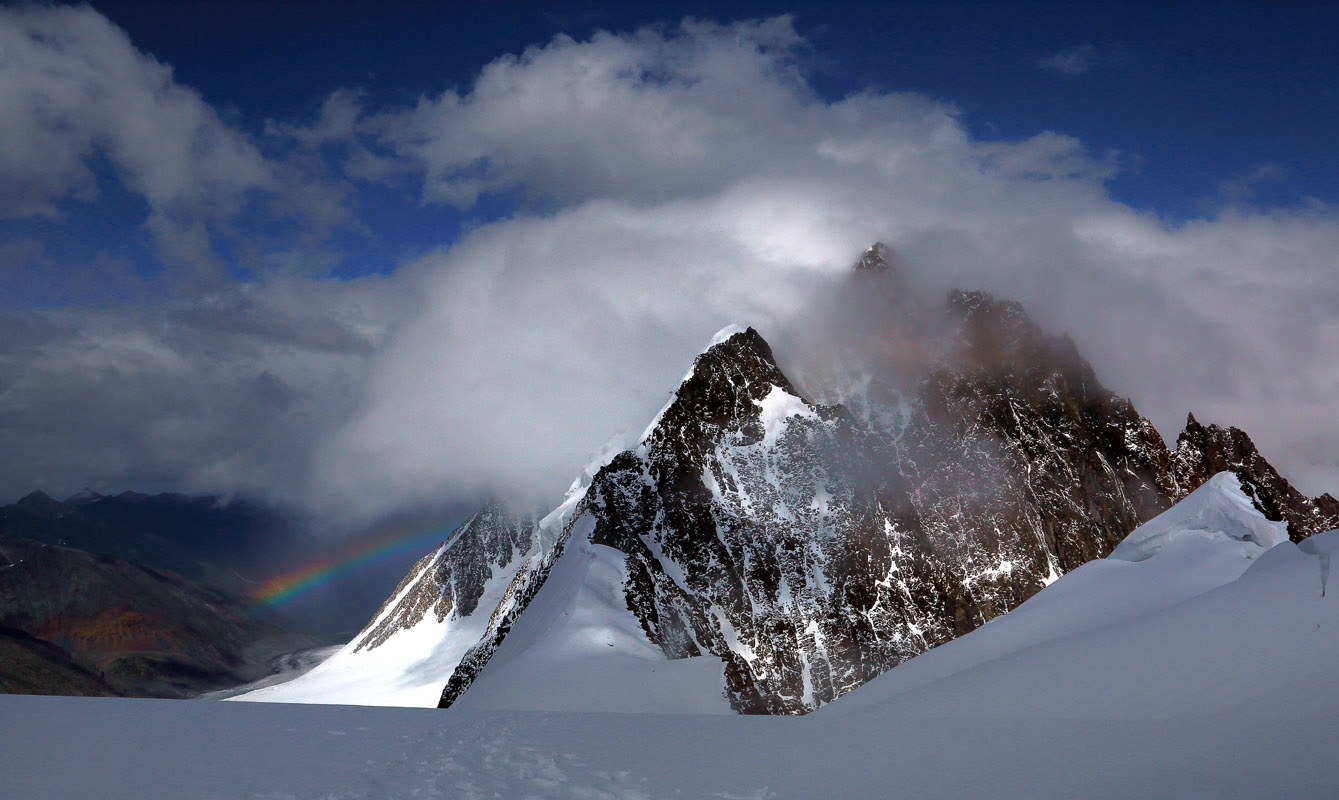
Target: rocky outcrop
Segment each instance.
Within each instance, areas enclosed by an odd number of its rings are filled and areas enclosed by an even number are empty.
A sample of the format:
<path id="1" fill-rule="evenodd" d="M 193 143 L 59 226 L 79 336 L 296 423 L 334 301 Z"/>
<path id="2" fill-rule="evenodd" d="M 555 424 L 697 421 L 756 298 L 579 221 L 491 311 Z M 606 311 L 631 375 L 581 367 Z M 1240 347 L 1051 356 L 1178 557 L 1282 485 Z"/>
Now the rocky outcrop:
<path id="1" fill-rule="evenodd" d="M 1241 479 L 1243 488 L 1259 510 L 1271 521 L 1286 521 L 1290 537 L 1295 543 L 1314 534 L 1339 528 L 1339 502 L 1327 493 L 1317 498 L 1309 498 L 1290 484 L 1260 453 L 1248 435 L 1236 427 L 1223 428 L 1217 425 L 1202 426 L 1191 413 L 1184 430 L 1179 436 L 1173 457 L 1177 480 L 1188 491 L 1202 484 L 1215 473 L 1226 471 L 1234 473 Z"/>
<path id="2" fill-rule="evenodd" d="M 376 614 L 372 623 L 356 640 L 355 652 L 379 647 L 397 632 L 417 626 L 430 612 L 439 623 L 449 616 L 466 617 L 474 614 L 493 574 L 508 570 L 524 558 L 535 544 L 535 523 L 532 516 L 515 514 L 498 501 L 491 501 L 459 527 L 439 549 L 417 562 Z"/>
<path id="3" fill-rule="evenodd" d="M 778 367 L 766 342 L 750 328 L 704 352 L 639 449 L 617 457 L 595 477 L 586 500 L 596 521 L 591 540 L 627 553 L 627 601 L 651 640 L 672 658 L 712 653 L 725 658 L 729 697 L 738 710 L 754 713 L 787 713 L 870 677 L 897 647 L 897 632 L 910 633 L 910 618 L 885 619 L 876 604 L 895 614 L 901 606 L 890 598 L 901 589 L 891 581 L 878 586 L 893 562 L 889 492 L 875 473 L 876 454 L 845 410 L 805 402 Z M 869 658 L 841 658 L 866 638 L 858 628 L 878 629 Z M 881 560 L 884 571 L 869 568 Z"/>
<path id="4" fill-rule="evenodd" d="M 673 658 L 709 652 L 725 659 L 727 692 L 734 707 L 745 713 L 801 713 L 836 697 L 902 661 L 1011 609 L 1067 569 L 1107 553 L 1132 527 L 1167 507 L 1176 491 L 1166 447 L 1130 404 L 1104 389 L 1067 341 L 1046 338 L 1016 305 L 959 292 L 949 299 L 965 352 L 924 379 L 911 397 L 888 391 L 900 406 L 878 409 L 869 418 L 896 421 L 892 426 L 866 424 L 842 406 L 822 406 L 801 397 L 755 330 L 740 332 L 705 352 L 641 446 L 616 458 L 596 476 L 586 500 L 596 521 L 592 541 L 618 548 L 628 556 L 627 602 L 651 639 Z"/>
<path id="5" fill-rule="evenodd" d="M 650 640 L 671 659 L 713 654 L 725 661 L 725 694 L 741 713 L 796 714 L 828 702 L 895 665 L 1012 609 L 1065 572 L 1109 553 L 1130 532 L 1221 471 L 1233 471 L 1267 517 L 1287 520 L 1295 539 L 1339 523 L 1333 498 L 1306 499 L 1273 469 L 1239 430 L 1190 425 L 1173 452 L 1131 402 L 1105 388 L 1068 338 L 1046 335 L 1017 304 L 979 292 L 951 291 L 943 308 L 928 308 L 910 295 L 886 248 L 876 245 L 863 255 L 838 301 L 850 314 L 835 313 L 819 347 L 810 346 L 803 381 L 792 381 L 757 330 L 732 328 L 717 335 L 636 447 L 613 458 L 568 505 L 567 520 L 588 520 L 589 531 L 565 523 L 555 541 L 582 534 L 625 555 L 624 602 Z M 546 570 L 526 572 L 490 625 L 491 634 L 462 661 L 441 700 L 445 707 L 469 687 L 542 580 Z"/>

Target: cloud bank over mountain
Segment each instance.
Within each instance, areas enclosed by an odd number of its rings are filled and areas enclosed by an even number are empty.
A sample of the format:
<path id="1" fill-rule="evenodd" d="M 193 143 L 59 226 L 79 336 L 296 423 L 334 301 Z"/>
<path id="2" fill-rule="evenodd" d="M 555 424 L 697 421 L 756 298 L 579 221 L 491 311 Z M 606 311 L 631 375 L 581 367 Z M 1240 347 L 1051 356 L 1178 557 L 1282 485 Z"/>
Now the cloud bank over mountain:
<path id="1" fill-rule="evenodd" d="M 0 220 L 43 217 L 59 221 L 72 203 L 92 203 L 106 195 L 109 184 L 130 195 L 132 207 L 144 209 L 143 231 L 159 258 L 174 269 L 174 279 L 197 291 L 226 285 L 229 273 L 257 244 L 273 249 L 275 240 L 239 236 L 236 222 L 253 214 L 302 231 L 326 229 L 345 220 L 344 198 L 336 180 L 322 181 L 298 159 L 275 159 L 242 129 L 226 120 L 232 114 L 212 107 L 197 91 L 176 81 L 171 67 L 138 50 L 125 33 L 90 7 L 30 6 L 0 10 L 0 122 L 6 133 L 0 149 Z"/>
<path id="2" fill-rule="evenodd" d="M 84 6 L 0 14 L 0 97 L 21 136 L 9 137 L 0 156 L 0 210 L 9 215 L 53 214 L 96 188 L 89 166 L 110 162 L 122 186 L 146 204 L 145 228 L 170 251 L 186 232 L 243 239 L 252 228 L 228 225 L 238 214 L 261 215 L 276 225 L 364 224 L 343 193 L 408 187 L 426 202 L 468 207 L 489 197 L 509 197 L 514 210 L 380 276 L 350 280 L 255 276 L 182 294 L 153 306 L 18 311 L 0 317 L 1 493 L 153 484 L 187 490 L 255 492 L 347 516 L 519 488 L 550 499 L 608 441 L 638 433 L 715 330 L 734 321 L 771 331 L 803 323 L 814 299 L 874 240 L 887 242 L 912 283 L 931 298 L 956 285 L 1018 299 L 1053 332 L 1069 332 L 1109 386 L 1128 395 L 1168 435 L 1187 413 L 1248 429 L 1271 458 L 1311 491 L 1335 488 L 1314 465 L 1339 459 L 1332 398 L 1338 388 L 1339 212 L 1325 204 L 1269 211 L 1225 205 L 1202 219 L 1172 222 L 1114 201 L 1105 185 L 1123 161 L 1055 131 L 1003 142 L 974 136 L 954 106 L 919 94 L 870 89 L 837 99 L 821 97 L 808 78 L 815 55 L 788 17 L 723 25 L 698 21 L 576 40 L 563 36 L 485 66 L 472 84 L 397 106 L 373 105 L 352 86 L 330 95 L 314 120 L 272 120 L 258 132 L 231 123 L 95 12 Z M 140 157 L 141 142 L 158 142 L 164 157 Z M 57 157 L 37 164 L 53 140 Z"/>

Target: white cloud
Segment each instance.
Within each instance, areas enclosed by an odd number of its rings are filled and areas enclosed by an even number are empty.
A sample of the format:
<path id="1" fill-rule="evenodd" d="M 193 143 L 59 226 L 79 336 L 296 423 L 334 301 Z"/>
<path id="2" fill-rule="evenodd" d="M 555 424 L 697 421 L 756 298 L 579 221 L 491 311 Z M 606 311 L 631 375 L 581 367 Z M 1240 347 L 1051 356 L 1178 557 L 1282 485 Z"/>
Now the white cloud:
<path id="1" fill-rule="evenodd" d="M 145 223 L 163 261 L 186 270 L 181 277 L 200 285 L 217 285 L 230 268 L 214 247 L 221 227 L 256 202 L 269 204 L 268 212 L 320 227 L 336 224 L 345 215 L 338 186 L 322 183 L 299 164 L 267 159 L 250 136 L 227 124 L 197 92 L 176 82 L 170 67 L 137 50 L 124 32 L 91 8 L 35 5 L 0 10 L 0 163 L 0 217 L 62 217 L 67 199 L 94 200 L 100 192 L 95 170 L 105 163 L 129 192 L 143 199 L 149 211 Z"/>
<path id="2" fill-rule="evenodd" d="M 1051 70 L 1063 75 L 1079 75 L 1101 68 L 1118 66 L 1126 62 L 1127 57 L 1123 52 L 1109 48 L 1101 49 L 1089 42 L 1075 47 L 1061 50 L 1051 56 L 1037 60 L 1036 64 L 1039 68 Z"/>
<path id="3" fill-rule="evenodd" d="M 885 239 L 916 274 L 912 278 L 934 293 L 954 284 L 1019 298 L 1053 331 L 1069 330 L 1117 391 L 1129 394 L 1173 436 L 1187 413 L 1249 428 L 1285 468 L 1335 426 L 1326 397 L 1339 375 L 1324 343 L 1333 335 L 1329 300 L 1337 289 L 1334 214 L 1228 215 L 1174 227 L 1109 199 L 1102 181 L 1113 173 L 1112 157 L 1095 158 L 1071 137 L 1046 132 L 1019 142 L 974 141 L 952 107 L 915 94 L 867 92 L 829 103 L 804 84 L 794 52 L 801 45 L 787 20 L 559 40 L 482 71 L 478 84 L 371 119 L 363 135 L 378 135 L 424 171 L 425 197 L 468 204 L 478 192 L 518 187 L 556 211 L 479 230 L 453 250 L 424 259 L 403 274 L 429 301 L 378 356 L 365 407 L 325 446 L 317 481 L 332 497 L 359 487 L 389 503 L 520 482 L 550 490 L 574 473 L 583 457 L 614 433 L 636 433 L 714 328 L 738 320 L 768 332 L 803 319 L 816 282 L 844 270 L 869 241 Z"/>
<path id="4" fill-rule="evenodd" d="M 1104 186 L 1116 163 L 1052 131 L 1013 143 L 974 139 L 951 106 L 917 94 L 866 91 L 831 103 L 807 87 L 799 56 L 805 46 L 787 18 L 726 26 L 699 23 L 575 41 L 565 37 L 486 66 L 473 88 L 369 113 L 354 92 L 333 96 L 312 128 L 274 128 L 308 147 L 345 147 L 365 179 L 418 173 L 425 201 L 469 205 L 481 192 L 518 191 L 532 210 L 476 230 L 460 242 L 403 267 L 377 289 L 302 281 L 248 288 L 229 304 L 117 317 L 12 318 L 0 370 L 0 405 L 26 414 L 2 451 L 48 447 L 51 475 L 82 440 L 98 443 L 82 468 L 90 472 L 132 462 L 163 476 L 179 469 L 191 487 L 259 488 L 347 514 L 523 487 L 552 494 L 612 435 L 638 433 L 715 329 L 733 321 L 756 325 L 766 336 L 804 319 L 814 296 L 873 240 L 885 240 L 926 293 L 957 285 L 1018 298 L 1052 331 L 1070 331 L 1109 387 L 1131 396 L 1165 433 L 1175 434 L 1186 413 L 1247 428 L 1276 463 L 1299 473 L 1308 460 L 1333 461 L 1339 445 L 1332 399 L 1339 386 L 1333 311 L 1339 304 L 1339 215 L 1324 206 L 1301 212 L 1231 212 L 1175 226 L 1111 200 Z"/>
<path id="5" fill-rule="evenodd" d="M 426 174 L 424 194 L 427 200 L 470 205 L 480 192 L 523 186 L 528 192 L 566 202 L 604 195 L 654 201 L 731 183 L 757 164 L 759 154 L 746 152 L 755 134 L 748 126 L 754 119 L 783 117 L 790 123 L 802 123 L 803 107 L 813 100 L 795 71 L 790 54 L 800 41 L 787 18 L 725 26 L 690 21 L 668 34 L 650 30 L 624 36 L 600 33 L 587 43 L 560 36 L 547 46 L 530 48 L 518 57 L 504 57 L 485 67 L 468 94 L 448 91 L 435 98 L 424 98 L 412 109 L 382 115 L 369 123 L 384 144 L 417 163 Z M 775 129 L 767 155 L 781 157 L 789 141 L 800 147 L 808 137 L 802 131 Z"/>
<path id="6" fill-rule="evenodd" d="M 143 195 L 153 209 L 165 211 L 179 204 L 234 206 L 243 192 L 273 183 L 268 164 L 245 138 L 227 127 L 197 93 L 174 82 L 171 69 L 138 51 L 120 29 L 87 8 L 34 6 L 0 11 L 0 102 L 6 134 L 0 154 L 0 167 L 8 180 L 0 211 L 8 215 L 57 214 L 57 203 L 70 193 L 88 195 L 97 189 L 87 162 L 96 152 L 110 159 L 132 189 Z M 43 159 L 30 158 L 39 149 L 48 156 Z"/>

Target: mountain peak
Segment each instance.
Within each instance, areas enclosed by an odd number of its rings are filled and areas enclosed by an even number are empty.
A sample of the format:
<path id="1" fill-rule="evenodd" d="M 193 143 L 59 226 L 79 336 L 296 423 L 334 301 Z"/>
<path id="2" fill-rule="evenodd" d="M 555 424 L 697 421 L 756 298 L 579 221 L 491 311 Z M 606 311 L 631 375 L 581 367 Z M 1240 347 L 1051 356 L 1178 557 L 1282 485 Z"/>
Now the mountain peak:
<path id="1" fill-rule="evenodd" d="M 855 307 L 859 308 L 871 301 L 883 306 L 878 312 L 887 313 L 890 309 L 897 315 L 906 316 L 913 313 L 913 309 L 919 304 L 916 294 L 908 284 L 895 261 L 891 249 L 879 241 L 864 251 L 854 264 L 850 273 L 852 279 L 851 286 L 858 296 L 869 300 L 853 300 Z"/>
<path id="2" fill-rule="evenodd" d="M 745 432 L 749 440 L 760 440 L 766 433 L 759 415 L 766 399 L 777 391 L 800 402 L 807 403 L 777 364 L 770 346 L 754 328 L 732 325 L 719 331 L 706 350 L 697 357 L 675 393 L 648 426 L 639 439 L 638 452 L 664 455 L 671 451 L 680 455 L 690 451 L 698 456 L 723 432 Z"/>
<path id="3" fill-rule="evenodd" d="M 770 346 L 754 328 L 733 326 L 719 333 L 707 350 L 699 355 L 661 418 L 662 424 L 667 423 L 674 429 L 684 426 L 736 427 L 741 420 L 757 417 L 757 404 L 776 387 L 794 395 L 797 391 L 778 366 Z"/>
<path id="4" fill-rule="evenodd" d="M 714 352 L 720 355 L 728 353 L 749 358 L 761 358 L 769 362 L 774 360 L 770 346 L 756 330 L 750 326 L 732 324 L 722 329 L 715 334 L 704 352 L 699 355 L 698 359 Z"/>
<path id="5" fill-rule="evenodd" d="M 688 380 L 704 360 L 708 363 L 724 359 L 731 359 L 762 363 L 776 369 L 775 359 L 770 345 L 753 327 L 736 324 L 731 324 L 718 331 L 695 360 L 692 370 L 684 379 Z"/>
<path id="6" fill-rule="evenodd" d="M 733 324 L 721 329 L 715 334 L 704 351 L 698 355 L 671 403 L 694 396 L 714 385 L 734 393 L 742 392 L 754 400 L 753 394 L 766 395 L 773 385 L 795 394 L 794 387 L 778 366 L 770 344 L 754 328 Z"/>
<path id="7" fill-rule="evenodd" d="M 66 499 L 65 503 L 69 505 L 86 505 L 95 502 L 104 498 L 103 495 L 85 486 L 82 490 Z"/>
<path id="8" fill-rule="evenodd" d="M 36 490 L 20 499 L 16 504 L 31 510 L 45 513 L 59 510 L 64 507 L 64 504 L 56 500 L 41 490 Z"/>
<path id="9" fill-rule="evenodd" d="M 708 350 L 715 346 L 726 342 L 737 335 L 744 334 L 753 329 L 733 323 L 724 327 L 715 333 L 705 349 Z"/>
<path id="10" fill-rule="evenodd" d="M 887 273 L 893 271 L 892 256 L 891 251 L 883 242 L 876 242 L 867 248 L 854 265 L 853 270 L 858 273 Z"/>

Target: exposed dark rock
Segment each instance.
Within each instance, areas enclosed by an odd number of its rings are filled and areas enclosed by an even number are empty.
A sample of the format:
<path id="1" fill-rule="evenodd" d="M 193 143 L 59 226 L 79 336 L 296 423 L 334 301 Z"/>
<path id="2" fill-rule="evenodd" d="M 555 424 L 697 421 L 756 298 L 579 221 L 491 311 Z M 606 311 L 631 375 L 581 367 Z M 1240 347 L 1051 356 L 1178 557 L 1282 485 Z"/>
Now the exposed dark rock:
<path id="1" fill-rule="evenodd" d="M 526 515 L 515 515 L 497 501 L 489 503 L 459 527 L 438 550 L 426 556 L 415 565 L 377 613 L 371 626 L 360 635 L 355 651 L 376 648 L 397 632 L 418 625 L 430 611 L 440 623 L 453 613 L 459 618 L 473 614 L 495 569 L 501 570 L 527 554 L 533 544 L 534 518 Z"/>
<path id="2" fill-rule="evenodd" d="M 959 292 L 949 304 L 961 324 L 965 356 L 921 382 L 918 396 L 902 397 L 891 429 L 862 425 L 843 408 L 806 402 L 777 366 L 767 345 L 751 328 L 704 353 L 641 448 L 614 459 L 593 481 L 586 502 L 597 521 L 592 540 L 628 554 L 628 601 L 650 638 L 672 658 L 711 652 L 727 661 L 727 691 L 734 706 L 744 713 L 799 713 L 829 701 L 890 667 L 1014 607 L 1064 570 L 1105 554 L 1141 520 L 1168 506 L 1173 489 L 1165 445 L 1127 403 L 1103 389 L 1067 341 L 1047 339 L 1016 305 Z"/>
<path id="3" fill-rule="evenodd" d="M 883 242 L 876 242 L 867 249 L 854 264 L 853 271 L 858 274 L 863 273 L 890 273 L 893 269 L 892 252 Z"/>
<path id="4" fill-rule="evenodd" d="M 119 694 L 98 675 L 78 665 L 59 647 L 12 628 L 0 627 L 0 693 L 13 694 L 67 695 L 82 696 L 114 696 Z"/>
<path id="5" fill-rule="evenodd" d="M 1339 528 L 1339 502 L 1326 493 L 1315 499 L 1307 497 L 1294 487 L 1261 455 L 1248 435 L 1236 427 L 1223 428 L 1217 425 L 1202 426 L 1191 413 L 1184 430 L 1179 436 L 1173 458 L 1178 481 L 1184 486 L 1192 488 L 1200 485 L 1212 475 L 1222 471 L 1234 472 L 1242 481 L 1243 488 L 1256 506 L 1268 519 L 1287 522 L 1290 539 L 1296 542 L 1316 533 Z"/>

